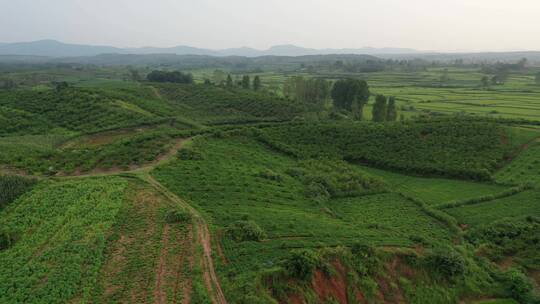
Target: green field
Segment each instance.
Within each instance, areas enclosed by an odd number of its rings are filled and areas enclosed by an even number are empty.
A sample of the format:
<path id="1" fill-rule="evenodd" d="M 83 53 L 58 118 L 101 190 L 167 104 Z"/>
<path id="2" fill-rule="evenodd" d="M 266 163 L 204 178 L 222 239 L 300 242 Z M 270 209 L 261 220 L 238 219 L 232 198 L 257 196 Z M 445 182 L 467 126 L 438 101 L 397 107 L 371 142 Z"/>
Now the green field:
<path id="1" fill-rule="evenodd" d="M 540 216 L 540 193 L 536 190 L 530 190 L 508 197 L 487 202 L 459 207 L 445 210 L 457 219 L 461 223 L 472 226 L 487 224 L 500 219 L 509 218 L 528 216 Z"/>
<path id="2" fill-rule="evenodd" d="M 145 63 L 106 64 L 122 55 L 109 55 L 87 60 L 103 60 L 103 64 L 0 65 L 0 85 L 7 78 L 17 86 L 0 90 L 0 303 L 145 303 L 244 304 L 513 303 L 536 304 L 540 298 L 540 241 L 540 86 L 535 85 L 536 67 L 510 68 L 505 83 L 481 85 L 480 78 L 491 75 L 497 64 L 474 64 L 376 61 L 371 57 L 340 56 L 238 58 L 188 57 L 136 57 Z M 334 106 L 330 96 L 301 101 L 298 88 L 282 87 L 293 76 L 324 78 L 329 87 L 336 79 L 351 78 L 367 80 L 371 93 L 361 121 L 354 111 L 355 96 L 350 108 Z M 371 122 L 376 93 L 397 97 L 397 121 Z M 144 76 L 154 70 L 174 71 L 180 68 L 194 75 L 195 83 L 160 83 L 145 81 Z M 246 89 L 239 84 L 243 75 L 262 77 L 262 89 Z M 315 96 L 324 95 L 314 80 L 294 83 Z M 233 84 L 212 83 L 216 68 L 232 76 Z"/>

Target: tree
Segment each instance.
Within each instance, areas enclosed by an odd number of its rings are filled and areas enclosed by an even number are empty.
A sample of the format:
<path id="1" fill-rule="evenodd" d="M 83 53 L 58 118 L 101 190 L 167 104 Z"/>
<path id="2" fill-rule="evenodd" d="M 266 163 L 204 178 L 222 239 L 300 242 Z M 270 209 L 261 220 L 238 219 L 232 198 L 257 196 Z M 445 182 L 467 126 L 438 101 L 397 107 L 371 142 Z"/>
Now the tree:
<path id="1" fill-rule="evenodd" d="M 444 69 L 444 70 L 441 76 L 440 77 L 440 81 L 441 85 L 449 81 L 450 79 L 448 73 L 448 69 Z"/>
<path id="2" fill-rule="evenodd" d="M 372 109 L 372 120 L 375 122 L 383 122 L 386 120 L 387 104 L 387 98 L 383 95 L 377 95 L 376 98 L 375 102 Z"/>
<path id="3" fill-rule="evenodd" d="M 251 88 L 250 87 L 250 77 L 248 75 L 244 75 L 242 79 L 242 88 L 247 89 Z"/>
<path id="4" fill-rule="evenodd" d="M 346 110 L 351 111 L 353 103 L 356 102 L 355 109 L 357 112 L 357 116 L 361 119 L 362 115 L 362 111 L 364 106 L 367 102 L 370 96 L 368 84 L 364 80 L 348 79 L 338 80 L 334 85 L 331 91 L 331 96 L 334 102 L 334 106 L 337 108 Z"/>
<path id="5" fill-rule="evenodd" d="M 255 77 L 253 81 L 253 90 L 258 91 L 261 89 L 261 81 L 259 76 L 258 75 L 256 76 Z"/>
<path id="6" fill-rule="evenodd" d="M 222 85 L 226 78 L 226 75 L 224 71 L 216 69 L 218 70 L 214 70 L 212 77 L 213 82 L 217 85 Z"/>
<path id="7" fill-rule="evenodd" d="M 17 85 L 12 79 L 6 78 L 8 79 L 0 79 L 0 89 L 11 90 L 16 88 L 17 86 Z"/>
<path id="8" fill-rule="evenodd" d="M 232 78 L 230 74 L 227 75 L 226 86 L 228 88 L 233 88 L 233 82 Z"/>
<path id="9" fill-rule="evenodd" d="M 389 97 L 388 102 L 388 104 L 386 112 L 386 121 L 396 121 L 397 119 L 397 112 L 395 100 L 395 97 L 391 96 L 393 97 Z"/>
<path id="10" fill-rule="evenodd" d="M 185 74 L 179 71 L 174 71 L 172 72 L 155 70 L 147 75 L 147 80 L 153 82 L 159 82 L 182 83 L 189 84 L 193 83 L 193 78 L 192 74 Z"/>
<path id="11" fill-rule="evenodd" d="M 489 87 L 490 83 L 489 81 L 489 77 L 484 75 L 481 79 L 482 88 L 483 87 L 485 88 Z"/>
<path id="12" fill-rule="evenodd" d="M 53 85 L 56 91 L 59 92 L 64 90 L 68 88 L 69 88 L 69 84 L 67 82 L 63 81 L 59 82 L 53 82 Z"/>
<path id="13" fill-rule="evenodd" d="M 537 85 L 540 85 L 540 72 L 538 72 L 535 77 L 535 81 Z"/>
<path id="14" fill-rule="evenodd" d="M 139 73 L 138 70 L 132 69 L 130 69 L 130 78 L 132 81 L 139 82 L 143 79 L 142 78 Z"/>

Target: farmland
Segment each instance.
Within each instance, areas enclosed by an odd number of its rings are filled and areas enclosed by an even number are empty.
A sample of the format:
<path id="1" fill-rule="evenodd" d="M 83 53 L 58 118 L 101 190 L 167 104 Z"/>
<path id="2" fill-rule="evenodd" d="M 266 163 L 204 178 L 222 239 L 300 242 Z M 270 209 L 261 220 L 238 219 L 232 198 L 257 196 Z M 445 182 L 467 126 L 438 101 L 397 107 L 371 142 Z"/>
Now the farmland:
<path id="1" fill-rule="evenodd" d="M 259 66 L 249 60 L 249 69 L 237 64 L 185 68 L 181 73 L 192 73 L 195 83 L 153 82 L 139 77 L 157 70 L 174 71 L 179 62 L 155 66 L 28 66 L 0 69 L 0 79 L 12 79 L 18 87 L 0 91 L 0 303 L 473 303 L 538 303 L 538 235 L 540 224 L 540 141 L 540 88 L 533 83 L 536 68 L 512 70 L 504 83 L 481 85 L 480 78 L 490 74 L 482 65 L 460 66 L 456 64 L 407 67 L 395 62 L 360 65 L 361 71 L 346 70 L 326 57 L 310 63 L 309 57 L 300 60 L 268 58 Z M 350 78 L 366 80 L 370 90 L 361 120 L 351 109 L 336 106 L 330 95 L 315 102 L 287 94 L 283 84 L 294 76 L 302 90 L 316 83 L 331 86 L 335 80 Z M 395 95 L 397 116 L 373 122 L 376 94 Z M 231 83 L 214 81 L 216 69 L 223 69 L 225 77 L 231 74 Z M 262 87 L 242 83 L 245 77 L 260 76 Z M 353 62 L 343 62 L 345 68 L 355 67 Z M 317 82 L 302 81 L 313 78 L 326 80 Z"/>

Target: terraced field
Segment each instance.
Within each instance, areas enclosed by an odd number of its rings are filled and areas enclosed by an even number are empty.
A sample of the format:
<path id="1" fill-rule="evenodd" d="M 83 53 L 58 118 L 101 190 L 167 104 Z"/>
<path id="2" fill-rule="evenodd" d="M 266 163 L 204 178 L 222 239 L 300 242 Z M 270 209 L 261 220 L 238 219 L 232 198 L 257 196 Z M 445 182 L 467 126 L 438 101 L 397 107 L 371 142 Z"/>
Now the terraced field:
<path id="1" fill-rule="evenodd" d="M 512 218 L 530 216 L 540 216 L 540 192 L 537 190 L 530 190 L 512 196 L 487 202 L 453 208 L 444 210 L 456 218 L 461 223 L 470 226 L 477 226 L 491 223 L 497 220 L 508 218 Z"/>

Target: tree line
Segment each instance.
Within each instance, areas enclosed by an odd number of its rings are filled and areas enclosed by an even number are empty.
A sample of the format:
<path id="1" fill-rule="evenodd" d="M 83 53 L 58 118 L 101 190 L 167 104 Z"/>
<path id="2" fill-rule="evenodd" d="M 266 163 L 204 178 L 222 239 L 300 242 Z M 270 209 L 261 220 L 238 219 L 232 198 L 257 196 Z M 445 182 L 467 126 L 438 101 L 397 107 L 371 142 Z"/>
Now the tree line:
<path id="1" fill-rule="evenodd" d="M 183 73 L 179 71 L 164 71 L 154 70 L 147 75 L 147 80 L 153 82 L 161 82 L 180 83 L 189 84 L 193 83 L 193 78 L 192 74 L 188 73 Z"/>

